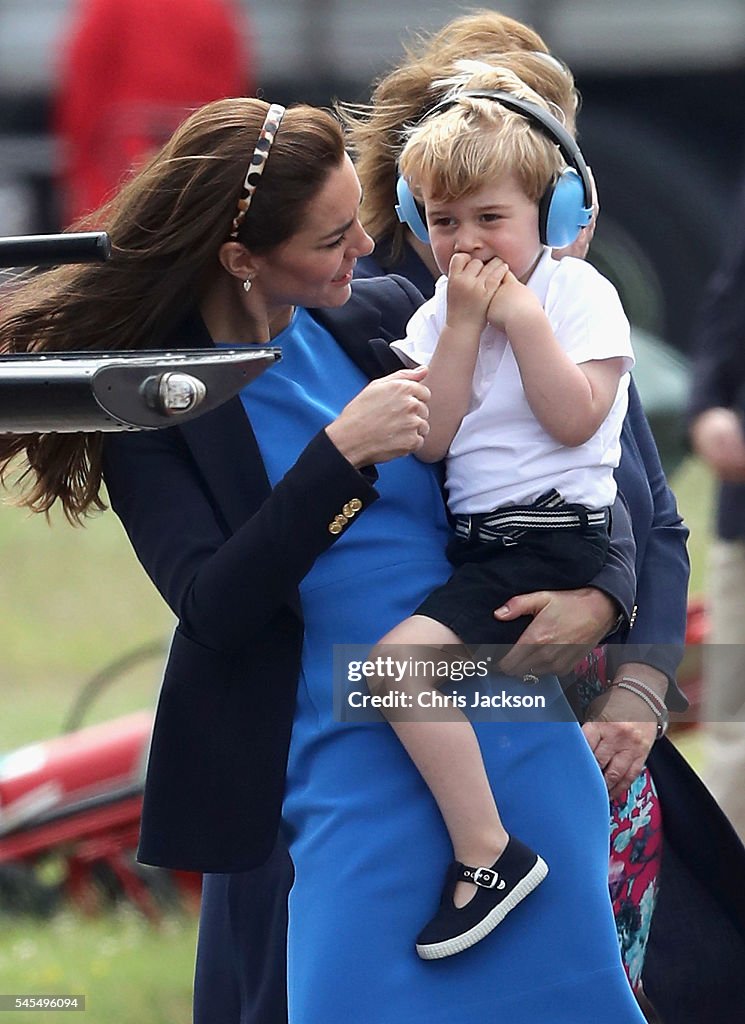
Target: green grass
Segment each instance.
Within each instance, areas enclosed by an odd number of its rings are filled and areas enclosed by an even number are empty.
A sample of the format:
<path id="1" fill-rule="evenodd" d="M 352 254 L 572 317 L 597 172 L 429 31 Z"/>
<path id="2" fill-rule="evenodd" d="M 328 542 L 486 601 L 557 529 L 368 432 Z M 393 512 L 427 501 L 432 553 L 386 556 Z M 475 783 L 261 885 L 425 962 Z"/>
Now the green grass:
<path id="1" fill-rule="evenodd" d="M 691 564 L 691 579 L 688 593 L 692 596 L 704 594 L 706 589 L 707 554 L 711 536 L 715 495 L 713 478 L 701 461 L 691 457 L 686 459 L 671 478 L 670 482 L 678 500 L 679 509 L 690 530 L 688 547 Z"/>
<path id="2" fill-rule="evenodd" d="M 95 1024 L 187 1024 L 191 1019 L 191 979 L 195 926 L 193 918 L 171 917 L 154 927 L 133 911 L 122 911 L 86 920 L 69 912 L 60 914 L 47 923 L 24 920 L 3 922 L 0 944 L 0 993 L 82 995 L 86 996 L 86 1010 L 78 1016 L 65 1013 L 62 1019 Z M 60 1019 L 60 1012 L 27 1010 L 3 1012 L 3 1024 L 47 1024 Z"/>
<path id="3" fill-rule="evenodd" d="M 43 517 L 7 505 L 0 508 L 0 636 L 2 647 L 0 663 L 0 691 L 3 695 L 3 713 L 0 717 L 0 752 L 30 740 L 53 735 L 62 730 L 67 714 L 84 683 L 106 665 L 143 644 L 161 640 L 165 644 L 172 627 L 172 616 L 140 567 L 115 516 L 109 512 L 92 519 L 84 528 L 73 528 L 57 515 L 50 526 Z M 106 690 L 91 711 L 88 721 L 101 720 L 116 714 L 153 704 L 161 666 L 152 662 L 122 676 Z"/>
<path id="4" fill-rule="evenodd" d="M 110 512 L 95 518 L 84 529 L 74 529 L 58 516 L 50 527 L 44 518 L 6 505 L 0 509 L 0 708 L 0 754 L 28 742 L 59 734 L 84 684 L 105 666 L 143 644 L 166 640 L 172 628 L 172 616 L 134 558 L 116 518 Z M 188 1024 L 196 930 L 196 915 L 183 915 L 153 926 L 135 911 L 83 917 L 66 913 L 47 922 L 3 916 L 0 910 L 0 993 L 81 993 L 87 996 L 87 1011 L 78 1019 L 94 1024 Z M 163 658 L 154 658 L 113 679 L 86 712 L 83 725 L 154 705 Z M 44 1024 L 59 1017 L 59 1013 L 2 1012 L 2 1021 Z"/>

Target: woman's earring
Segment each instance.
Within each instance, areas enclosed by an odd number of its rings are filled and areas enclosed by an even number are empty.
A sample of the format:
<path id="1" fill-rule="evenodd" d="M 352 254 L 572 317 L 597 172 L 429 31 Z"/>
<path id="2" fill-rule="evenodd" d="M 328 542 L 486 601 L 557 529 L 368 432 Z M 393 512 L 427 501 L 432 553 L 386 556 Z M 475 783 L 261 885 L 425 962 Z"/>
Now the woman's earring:
<path id="1" fill-rule="evenodd" d="M 246 293 L 250 292 L 252 286 L 252 282 L 251 278 L 246 278 L 243 283 L 243 288 Z"/>

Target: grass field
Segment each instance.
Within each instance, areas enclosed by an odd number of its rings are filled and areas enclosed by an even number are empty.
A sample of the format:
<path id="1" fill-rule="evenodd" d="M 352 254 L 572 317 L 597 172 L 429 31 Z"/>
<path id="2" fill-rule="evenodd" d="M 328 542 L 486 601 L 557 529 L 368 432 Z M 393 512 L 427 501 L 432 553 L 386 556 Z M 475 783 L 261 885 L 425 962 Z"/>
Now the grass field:
<path id="1" fill-rule="evenodd" d="M 84 528 L 73 528 L 59 515 L 49 525 L 43 516 L 31 516 L 21 509 L 4 506 L 0 513 L 0 608 L 2 619 L 2 663 L 0 667 L 4 707 L 0 722 L 0 750 L 59 732 L 83 683 L 109 663 L 144 644 L 167 639 L 172 623 L 171 614 L 137 563 L 117 519 L 109 512 L 94 518 Z M 101 719 L 121 711 L 153 704 L 158 678 L 158 665 L 151 664 L 129 674 L 103 694 L 92 716 Z"/>
<path id="2" fill-rule="evenodd" d="M 0 643 L 0 753 L 60 733 L 84 684 L 103 668 L 141 645 L 167 640 L 173 618 L 135 560 L 116 518 L 110 513 L 95 518 L 84 529 L 74 529 L 57 516 L 50 527 L 43 518 L 5 506 L 0 511 Z M 48 922 L 7 918 L 0 925 L 0 993 L 79 993 L 87 996 L 86 1024 L 189 1024 L 196 916 L 168 917 L 155 926 L 132 910 L 87 918 L 66 913 Z M 154 704 L 162 659 L 155 657 L 112 680 L 86 712 L 84 725 Z M 47 1024 L 60 1013 L 29 1011 L 2 1013 L 3 1023 Z"/>
<path id="3" fill-rule="evenodd" d="M 0 511 L 0 640 L 3 646 L 0 661 L 0 753 L 59 733 L 82 686 L 105 666 L 140 646 L 166 639 L 173 625 L 171 615 L 139 567 L 113 514 L 95 517 L 85 529 L 74 529 L 57 516 L 50 527 L 44 519 L 5 505 Z M 186 1024 L 190 1018 L 190 992 L 196 924 L 193 917 L 170 918 L 155 927 L 133 912 L 89 918 L 64 914 L 47 923 L 3 919 L 0 935 L 0 992 L 82 993 L 87 996 L 86 1024 Z M 682 510 L 691 528 L 692 594 L 703 591 L 712 494 L 711 481 L 700 465 L 690 460 L 672 480 Z M 157 657 L 116 678 L 87 712 L 85 722 L 102 721 L 124 712 L 153 706 L 161 661 Z M 3 1013 L 3 1023 L 45 1024 L 54 1017 L 29 1011 Z M 695 756 L 695 738 L 684 741 Z"/>
<path id="4" fill-rule="evenodd" d="M 194 918 L 168 918 L 156 928 L 133 911 L 121 911 L 86 920 L 69 913 L 59 914 L 46 924 L 25 919 L 4 921 L 0 943 L 0 993 L 25 993 L 85 995 L 85 1013 L 76 1019 L 89 1024 L 187 1024 L 191 1019 L 191 978 L 194 938 Z M 60 1019 L 60 1012 L 27 1010 L 3 1012 L 3 1021 L 30 1024 L 47 1024 Z"/>

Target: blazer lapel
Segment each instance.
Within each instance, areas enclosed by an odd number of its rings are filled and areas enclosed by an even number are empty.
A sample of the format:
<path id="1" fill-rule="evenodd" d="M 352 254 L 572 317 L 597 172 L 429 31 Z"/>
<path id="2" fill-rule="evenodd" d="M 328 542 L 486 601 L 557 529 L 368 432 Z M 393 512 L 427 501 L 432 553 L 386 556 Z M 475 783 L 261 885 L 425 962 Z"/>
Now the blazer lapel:
<path id="1" fill-rule="evenodd" d="M 373 281 L 355 281 L 352 298 L 343 306 L 335 309 L 311 309 L 308 313 L 332 334 L 339 345 L 358 367 L 372 380 L 402 368 L 402 362 L 388 344 L 401 334 L 393 334 L 385 328 L 382 318 L 380 293 L 375 289 Z M 412 311 L 407 303 L 407 316 Z"/>
<path id="2" fill-rule="evenodd" d="M 380 317 L 364 316 L 362 322 L 353 316 L 343 316 L 339 314 L 351 312 L 346 306 L 337 311 L 325 310 L 310 310 L 312 317 L 333 334 L 338 344 L 367 377 L 375 379 L 385 375 L 401 367 L 401 363 L 386 341 L 380 337 Z"/>

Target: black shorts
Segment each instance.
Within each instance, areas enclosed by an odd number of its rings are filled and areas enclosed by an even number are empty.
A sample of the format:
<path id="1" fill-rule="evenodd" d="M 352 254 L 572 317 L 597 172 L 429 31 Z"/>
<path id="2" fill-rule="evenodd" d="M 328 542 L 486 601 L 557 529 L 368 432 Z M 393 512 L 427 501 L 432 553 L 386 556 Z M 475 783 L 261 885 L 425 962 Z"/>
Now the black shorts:
<path id="1" fill-rule="evenodd" d="M 528 615 L 503 623 L 494 618 L 493 612 L 515 595 L 541 590 L 571 590 L 587 585 L 601 569 L 606 559 L 609 543 L 609 512 L 604 523 L 552 528 L 530 526 L 502 531 L 490 531 L 496 538 L 485 543 L 476 536 L 467 538 L 456 536 L 448 547 L 448 557 L 456 568 L 448 581 L 429 595 L 415 611 L 447 626 L 469 647 L 496 644 L 512 645 L 532 621 Z M 562 509 L 579 509 L 581 515 L 589 510 L 564 503 Z M 470 517 L 476 521 L 486 517 Z"/>

